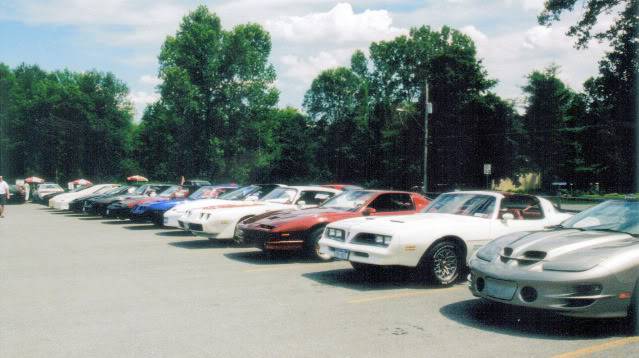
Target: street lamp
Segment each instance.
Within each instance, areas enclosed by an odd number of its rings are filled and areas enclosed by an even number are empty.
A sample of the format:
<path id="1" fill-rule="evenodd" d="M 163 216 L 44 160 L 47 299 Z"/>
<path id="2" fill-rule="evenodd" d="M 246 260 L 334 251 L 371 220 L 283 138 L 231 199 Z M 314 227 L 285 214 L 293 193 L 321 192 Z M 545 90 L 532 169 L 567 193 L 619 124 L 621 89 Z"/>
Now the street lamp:
<path id="1" fill-rule="evenodd" d="M 424 152 L 423 175 L 423 192 L 428 192 L 428 149 L 429 127 L 429 114 L 431 114 L 433 110 L 432 103 L 429 102 L 429 87 L 428 82 L 426 79 L 424 82 L 425 107 L 424 116 Z M 406 108 L 397 108 L 397 111 L 402 112 L 407 112 Z"/>

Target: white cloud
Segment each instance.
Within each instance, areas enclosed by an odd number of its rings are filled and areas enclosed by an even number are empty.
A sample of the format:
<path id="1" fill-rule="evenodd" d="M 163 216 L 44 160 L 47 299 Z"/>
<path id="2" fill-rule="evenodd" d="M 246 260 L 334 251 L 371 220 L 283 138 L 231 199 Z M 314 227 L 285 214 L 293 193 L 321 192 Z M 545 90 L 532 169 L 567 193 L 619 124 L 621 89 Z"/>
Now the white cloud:
<path id="1" fill-rule="evenodd" d="M 266 22 L 266 27 L 272 34 L 275 39 L 282 39 L 287 41 L 308 43 L 317 41 L 335 43 L 375 41 L 393 38 L 406 32 L 406 30 L 398 28 L 392 26 L 392 18 L 387 10 L 366 10 L 356 15 L 349 3 L 339 3 L 328 12 L 312 13 L 307 15 L 282 17 L 277 20 Z"/>
<path id="2" fill-rule="evenodd" d="M 154 86 L 156 86 L 162 83 L 162 79 L 152 75 L 144 75 L 140 77 L 139 82 L 143 84 Z"/>
<path id="3" fill-rule="evenodd" d="M 136 91 L 129 94 L 129 99 L 133 106 L 136 114 L 136 118 L 140 118 L 142 115 L 146 106 L 149 104 L 153 103 L 160 99 L 160 95 L 156 93 L 152 93 L 144 91 Z"/>

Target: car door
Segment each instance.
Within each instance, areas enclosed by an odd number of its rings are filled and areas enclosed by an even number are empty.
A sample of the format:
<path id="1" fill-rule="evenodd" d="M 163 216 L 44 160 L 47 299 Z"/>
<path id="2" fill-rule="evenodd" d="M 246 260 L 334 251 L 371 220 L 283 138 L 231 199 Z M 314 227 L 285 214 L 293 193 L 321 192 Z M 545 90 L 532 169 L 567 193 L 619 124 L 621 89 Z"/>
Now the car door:
<path id="1" fill-rule="evenodd" d="M 491 236 L 495 238 L 512 233 L 523 231 L 531 231 L 542 230 L 547 224 L 546 214 L 540 202 L 536 197 L 527 195 L 510 195 L 501 199 L 498 215 L 491 226 Z M 513 215 L 514 219 L 508 220 L 504 219 L 504 214 L 509 214 Z"/>
<path id="2" fill-rule="evenodd" d="M 384 193 L 386 194 L 381 194 L 367 205 L 367 208 L 374 209 L 374 212 L 371 213 L 372 216 L 405 215 L 414 214 L 415 206 L 410 194 L 396 193 Z"/>

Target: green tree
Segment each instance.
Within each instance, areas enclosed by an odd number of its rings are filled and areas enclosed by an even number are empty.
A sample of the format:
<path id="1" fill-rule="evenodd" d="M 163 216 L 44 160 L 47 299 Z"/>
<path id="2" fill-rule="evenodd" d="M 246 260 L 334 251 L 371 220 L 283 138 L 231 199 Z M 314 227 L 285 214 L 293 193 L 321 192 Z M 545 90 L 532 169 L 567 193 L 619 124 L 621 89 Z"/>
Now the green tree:
<path id="1" fill-rule="evenodd" d="M 176 36 L 168 36 L 159 55 L 162 102 L 179 123 L 179 132 L 174 136 L 183 167 L 173 175 L 202 176 L 243 181 L 248 178 L 263 138 L 256 131 L 262 121 L 268 120 L 268 114 L 278 101 L 278 92 L 272 85 L 275 79 L 275 72 L 268 60 L 271 48 L 270 36 L 257 24 L 238 25 L 230 31 L 223 30 L 218 17 L 208 11 L 204 5 L 184 17 Z"/>

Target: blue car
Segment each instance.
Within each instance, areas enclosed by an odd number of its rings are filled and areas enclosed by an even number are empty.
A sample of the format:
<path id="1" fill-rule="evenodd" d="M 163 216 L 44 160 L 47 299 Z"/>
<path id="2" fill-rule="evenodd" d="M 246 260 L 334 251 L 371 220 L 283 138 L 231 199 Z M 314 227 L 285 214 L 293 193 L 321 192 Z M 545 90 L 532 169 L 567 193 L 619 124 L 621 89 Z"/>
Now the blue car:
<path id="1" fill-rule="evenodd" d="M 145 222 L 150 221 L 158 226 L 162 226 L 164 213 L 185 200 L 190 200 L 213 199 L 227 192 L 238 188 L 237 184 L 224 184 L 220 185 L 210 185 L 201 187 L 187 198 L 179 198 L 170 200 L 155 202 L 151 202 L 138 205 L 132 210 L 131 215 L 132 219 L 139 222 Z"/>

